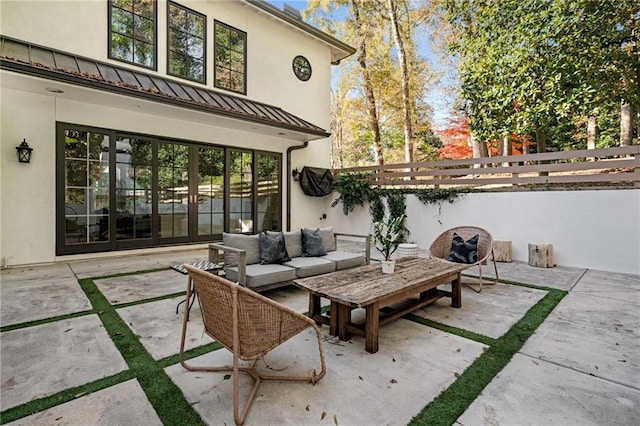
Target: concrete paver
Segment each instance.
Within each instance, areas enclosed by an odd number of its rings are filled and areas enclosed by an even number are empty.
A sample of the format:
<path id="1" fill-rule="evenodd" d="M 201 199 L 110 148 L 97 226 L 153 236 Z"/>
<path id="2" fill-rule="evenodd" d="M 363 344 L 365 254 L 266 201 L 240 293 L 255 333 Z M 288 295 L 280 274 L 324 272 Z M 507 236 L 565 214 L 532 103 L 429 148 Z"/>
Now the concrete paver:
<path id="1" fill-rule="evenodd" d="M 576 286 L 572 289 L 572 293 L 588 294 L 604 298 L 610 298 L 640 304 L 640 276 L 634 275 L 590 270 L 585 273 Z"/>
<path id="2" fill-rule="evenodd" d="M 491 425 L 549 425 L 578 426 L 625 425 L 640 424 L 640 390 L 631 388 L 569 369 L 563 366 L 522 355 L 517 353 L 512 360 L 493 380 L 480 395 L 458 419 L 457 423 L 464 426 Z"/>
<path id="3" fill-rule="evenodd" d="M 460 328 L 493 338 L 498 338 L 505 334 L 513 325 L 523 317 L 525 313 L 547 294 L 547 291 L 499 283 L 491 286 L 484 285 L 482 292 L 477 293 L 463 285 L 462 290 L 462 307 L 458 309 L 450 308 L 450 299 L 446 298 L 440 299 L 435 303 L 414 312 L 414 314 L 449 326 Z M 450 291 L 451 285 L 444 285 L 439 287 Z"/>
<path id="4" fill-rule="evenodd" d="M 587 269 L 581 268 L 558 266 L 551 268 L 530 267 L 527 262 L 515 261 L 511 262 L 497 262 L 498 275 L 500 280 L 510 281 L 520 283 L 530 284 L 568 291 L 572 288 L 585 273 Z M 484 277 L 495 277 L 495 272 L 493 268 L 493 262 L 489 260 L 488 264 L 483 266 L 482 271 Z M 462 273 L 466 274 L 478 276 L 478 267 L 472 267 Z"/>
<path id="5" fill-rule="evenodd" d="M 0 404 L 3 410 L 40 398 L 51 395 L 59 391 L 84 384 L 115 374 L 128 368 L 126 363 L 107 334 L 96 314 L 79 317 L 6 332 L 2 332 L 2 347 L 0 348 L 1 384 Z"/>
<path id="6" fill-rule="evenodd" d="M 347 342 L 335 342 L 334 338 L 328 337 L 324 345 L 327 362 L 327 376 L 315 385 L 304 383 L 267 381 L 262 383 L 245 425 L 277 424 L 330 424 L 349 425 L 406 424 L 431 400 L 452 383 L 485 349 L 484 345 L 416 323 L 401 319 L 380 328 L 380 350 L 375 355 L 364 352 L 364 338 L 356 337 Z M 165 369 L 167 373 L 181 389 L 188 400 L 209 425 L 233 424 L 232 380 L 224 380 L 225 373 L 189 372 L 178 364 Z M 276 349 L 266 357 L 266 363 L 273 370 L 272 374 L 304 374 L 319 365 L 315 334 L 308 329 Z M 223 349 L 191 360 L 192 365 L 231 365 L 231 353 Z M 243 380 L 245 393 L 241 397 L 246 397 L 251 384 L 248 378 Z"/>
<path id="7" fill-rule="evenodd" d="M 93 280 L 97 287 L 112 305 L 132 302 L 183 292 L 184 294 L 187 283 L 187 276 L 170 269 L 161 271 Z"/>
<path id="8" fill-rule="evenodd" d="M 0 271 L 0 323 L 4 326 L 12 325 L 90 310 L 91 304 L 79 285 L 75 276 L 67 264 L 57 264 L 11 269 Z"/>
<path id="9" fill-rule="evenodd" d="M 113 386 L 46 410 L 6 424 L 12 426 L 43 426 L 112 425 L 149 426 L 162 425 L 161 421 L 146 397 L 138 382 L 134 379 Z"/>

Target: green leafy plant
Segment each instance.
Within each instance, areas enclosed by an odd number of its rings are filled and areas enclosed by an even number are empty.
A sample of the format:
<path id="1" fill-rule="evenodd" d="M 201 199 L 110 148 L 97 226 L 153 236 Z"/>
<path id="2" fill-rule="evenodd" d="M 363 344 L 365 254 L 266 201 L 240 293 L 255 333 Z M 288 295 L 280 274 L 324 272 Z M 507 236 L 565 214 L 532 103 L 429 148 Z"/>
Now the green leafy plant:
<path id="1" fill-rule="evenodd" d="M 381 221 L 373 223 L 373 242 L 376 249 L 383 255 L 384 259 L 388 261 L 393 253 L 397 250 L 398 246 L 402 241 L 403 223 L 405 219 L 405 215 L 404 214 L 394 217 L 389 217 L 387 221 Z"/>
<path id="2" fill-rule="evenodd" d="M 334 190 L 340 193 L 340 196 L 334 200 L 331 206 L 335 207 L 338 203 L 342 202 L 343 206 L 343 211 L 345 215 L 353 211 L 357 205 L 363 206 L 365 201 L 367 202 L 378 197 L 378 189 L 371 186 L 370 180 L 372 176 L 371 173 L 340 173 L 334 183 Z"/>

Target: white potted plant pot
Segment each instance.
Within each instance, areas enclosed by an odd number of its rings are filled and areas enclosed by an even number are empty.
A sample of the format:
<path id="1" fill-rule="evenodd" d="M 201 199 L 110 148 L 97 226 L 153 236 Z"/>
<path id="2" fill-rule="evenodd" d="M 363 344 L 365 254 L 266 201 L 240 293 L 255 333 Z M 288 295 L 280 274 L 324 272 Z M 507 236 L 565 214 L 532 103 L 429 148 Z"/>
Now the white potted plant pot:
<path id="1" fill-rule="evenodd" d="M 394 272 L 395 268 L 395 260 L 382 260 L 381 262 L 382 268 L 382 272 L 385 273 L 390 274 Z"/>

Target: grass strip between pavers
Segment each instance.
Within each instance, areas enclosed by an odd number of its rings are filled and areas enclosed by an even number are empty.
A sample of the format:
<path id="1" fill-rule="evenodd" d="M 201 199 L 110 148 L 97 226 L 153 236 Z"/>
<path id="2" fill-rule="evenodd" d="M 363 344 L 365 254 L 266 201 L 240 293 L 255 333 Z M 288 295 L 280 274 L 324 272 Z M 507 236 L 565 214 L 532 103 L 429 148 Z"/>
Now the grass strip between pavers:
<path id="1" fill-rule="evenodd" d="M 457 380 L 441 393 L 416 416 L 412 420 L 409 424 L 413 426 L 430 425 L 428 426 L 451 425 L 458 419 L 496 375 L 502 370 L 562 299 L 566 296 L 567 292 L 550 288 L 548 294 L 529 310 L 506 334 L 499 338 L 463 372 Z M 455 330 L 449 328 L 445 331 L 457 334 Z"/>

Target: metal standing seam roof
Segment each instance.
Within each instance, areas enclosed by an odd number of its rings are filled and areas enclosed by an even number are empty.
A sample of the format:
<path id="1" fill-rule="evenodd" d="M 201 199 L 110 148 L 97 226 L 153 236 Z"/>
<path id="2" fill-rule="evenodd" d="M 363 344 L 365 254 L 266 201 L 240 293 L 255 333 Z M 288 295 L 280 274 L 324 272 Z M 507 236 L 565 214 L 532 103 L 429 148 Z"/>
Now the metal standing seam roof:
<path id="1" fill-rule="evenodd" d="M 10 38 L 0 35 L 0 68 L 20 73 L 116 93 L 137 97 L 227 117 L 324 137 L 331 136 L 326 130 L 300 118 L 278 107 L 212 90 L 199 87 L 163 77 L 95 60 Z"/>

